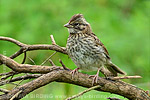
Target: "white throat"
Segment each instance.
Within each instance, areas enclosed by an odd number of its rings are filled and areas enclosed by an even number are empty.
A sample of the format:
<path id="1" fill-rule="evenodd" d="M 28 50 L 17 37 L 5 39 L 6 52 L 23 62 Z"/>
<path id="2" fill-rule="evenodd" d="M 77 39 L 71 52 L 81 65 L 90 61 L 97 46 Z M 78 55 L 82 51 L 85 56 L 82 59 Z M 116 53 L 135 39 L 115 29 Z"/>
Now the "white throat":
<path id="1" fill-rule="evenodd" d="M 73 34 L 78 33 L 82 33 L 82 31 L 77 30 L 73 28 L 68 28 L 68 32 L 71 33 L 75 33 Z"/>

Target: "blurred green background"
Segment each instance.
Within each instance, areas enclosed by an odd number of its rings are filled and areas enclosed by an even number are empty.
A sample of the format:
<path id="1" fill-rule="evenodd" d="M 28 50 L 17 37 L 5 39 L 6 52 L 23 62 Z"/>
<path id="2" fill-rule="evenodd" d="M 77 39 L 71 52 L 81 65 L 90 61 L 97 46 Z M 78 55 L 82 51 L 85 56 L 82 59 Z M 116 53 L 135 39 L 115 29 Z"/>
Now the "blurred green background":
<path id="1" fill-rule="evenodd" d="M 8 0 L 0 0 L 0 36 L 4 36 L 13 38 L 27 44 L 51 44 L 50 35 L 53 35 L 58 45 L 65 47 L 67 39 L 69 34 L 66 28 L 63 27 L 64 24 L 68 22 L 72 15 L 79 13 L 82 13 L 88 22 L 91 24 L 93 31 L 103 43 L 104 43 L 110 54 L 112 61 L 122 69 L 129 75 L 140 75 L 144 78 L 140 79 L 128 79 L 124 81 L 135 85 L 146 90 L 150 90 L 150 32 L 150 0 L 71 0 Z M 58 83 L 54 82 L 34 91 L 21 100 L 50 100 L 50 98 L 53 100 L 61 100 L 67 97 L 78 93 L 86 89 L 79 86 L 63 83 Z M 75 100 L 106 100 L 107 97 L 117 97 L 121 99 L 126 99 L 114 94 L 94 91 L 85 94 L 81 97 Z M 33 59 L 36 64 L 40 64 L 55 51 L 50 51 L 42 50 L 40 51 L 32 51 L 27 53 L 29 57 Z M 0 41 L 0 54 L 5 54 L 3 55 L 9 56 L 16 52 L 19 48 L 14 44 L 4 41 Z M 58 59 L 62 59 L 65 65 L 71 69 L 77 68 L 68 56 L 60 53 L 56 53 L 52 58 L 53 61 L 56 65 L 61 66 Z M 9 71 L 9 69 L 4 66 L 0 68 L 0 73 Z M 23 55 L 16 58 L 15 57 L 15 61 L 21 63 Z M 15 86 L 9 84 L 2 88 L 11 89 Z M 28 58 L 25 63 L 33 64 Z M 97 72 L 83 72 L 89 74 L 94 74 Z M 32 80 L 28 80 L 20 84 L 22 84 Z M 44 65 L 50 65 L 48 62 Z M 102 74 L 99 75 L 102 76 Z"/>

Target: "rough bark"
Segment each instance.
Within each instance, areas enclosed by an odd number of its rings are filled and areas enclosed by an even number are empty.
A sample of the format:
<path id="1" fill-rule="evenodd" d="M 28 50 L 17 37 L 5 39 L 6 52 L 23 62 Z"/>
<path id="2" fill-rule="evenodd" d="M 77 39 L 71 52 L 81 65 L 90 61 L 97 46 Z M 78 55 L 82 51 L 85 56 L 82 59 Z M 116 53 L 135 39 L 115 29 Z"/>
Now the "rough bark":
<path id="1" fill-rule="evenodd" d="M 12 69 L 18 72 L 22 73 L 46 73 L 32 81 L 20 86 L 17 88 L 12 90 L 8 93 L 0 96 L 0 100 L 8 100 L 13 97 L 13 96 L 19 92 L 19 93 L 16 98 L 18 99 L 22 98 L 26 95 L 35 90 L 45 85 L 55 81 L 78 85 L 84 87 L 88 87 L 86 88 L 92 87 L 92 78 L 89 78 L 89 75 L 80 73 L 74 75 L 73 79 L 70 70 L 63 69 L 65 68 L 58 66 L 41 66 L 35 65 L 19 64 L 13 60 L 8 57 L 4 56 L 5 55 L 0 55 L 0 61 L 7 66 Z M 150 100 L 150 97 L 147 95 L 145 91 L 131 84 L 129 84 L 119 80 L 111 80 L 99 77 L 98 82 L 93 85 L 99 85 L 102 87 L 95 90 L 99 91 L 108 92 L 117 94 L 125 97 L 131 100 Z"/>
<path id="2" fill-rule="evenodd" d="M 24 80 L 32 78 L 35 79 L 31 81 L 11 90 L 8 90 L 0 89 L 0 91 L 4 93 L 5 94 L 0 95 L 0 100 L 11 100 L 9 99 L 17 100 L 23 98 L 24 96 L 41 87 L 55 81 L 58 82 L 62 82 L 66 83 L 73 84 L 87 88 L 92 87 L 92 78 L 89 78 L 89 75 L 81 73 L 75 74 L 72 78 L 71 71 L 70 69 L 69 69 L 60 61 L 63 67 L 57 66 L 50 60 L 50 64 L 51 62 L 52 66 L 28 65 L 30 64 L 20 64 L 13 60 L 15 58 L 19 56 L 20 54 L 25 53 L 28 51 L 37 50 L 52 50 L 63 53 L 63 54 L 67 54 L 66 49 L 57 45 L 56 44 L 52 36 L 51 37 L 52 41 L 52 45 L 41 44 L 37 45 L 28 45 L 20 42 L 14 39 L 7 37 L 0 37 L 0 40 L 8 41 L 13 43 L 19 46 L 20 48 L 21 49 L 9 57 L 0 54 L 0 64 L 5 64 L 7 68 L 8 67 L 13 70 L 13 71 L 6 73 L 1 73 L 0 76 L 4 76 L 0 81 L 0 86 L 9 83 L 21 80 Z M 108 79 L 100 77 L 99 76 L 98 82 L 93 85 L 100 85 L 100 87 L 95 90 L 100 91 L 107 92 L 117 94 L 125 97 L 131 100 L 150 100 L 150 98 L 147 92 L 131 84 L 129 84 L 118 79 L 124 79 L 124 77 L 119 78 L 117 77 L 112 79 Z M 20 73 L 28 73 L 24 76 L 21 76 L 5 80 L 9 77 Z M 102 73 L 106 73 L 107 71 L 108 70 L 103 69 Z M 128 78 L 134 78 L 132 77 L 125 77 Z M 25 60 L 25 56 L 23 60 L 24 61 Z"/>

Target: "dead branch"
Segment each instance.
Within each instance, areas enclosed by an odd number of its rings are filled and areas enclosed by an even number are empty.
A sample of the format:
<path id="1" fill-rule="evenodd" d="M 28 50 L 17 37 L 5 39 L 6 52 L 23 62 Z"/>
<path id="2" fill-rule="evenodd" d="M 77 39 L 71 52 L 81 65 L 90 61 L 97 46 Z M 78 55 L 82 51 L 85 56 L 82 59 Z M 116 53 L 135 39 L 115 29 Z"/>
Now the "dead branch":
<path id="1" fill-rule="evenodd" d="M 6 94 L 10 92 L 9 90 L 3 89 L 0 88 L 0 92 L 2 92 Z"/>
<path id="2" fill-rule="evenodd" d="M 0 76 L 8 75 L 16 73 L 17 72 L 12 71 L 5 73 L 1 73 Z"/>
<path id="3" fill-rule="evenodd" d="M 7 80 L 0 81 L 0 86 L 13 82 L 20 81 L 21 80 L 25 80 L 29 79 L 36 78 L 40 77 L 42 74 L 28 74 L 26 75 L 17 77 Z"/>
<path id="4" fill-rule="evenodd" d="M 21 64 L 24 64 L 26 59 L 26 50 L 24 53 L 24 58 Z"/>
<path id="5" fill-rule="evenodd" d="M 57 53 L 56 51 L 46 59 L 41 65 L 41 66 L 45 64 L 49 59 Z"/>
<path id="6" fill-rule="evenodd" d="M 49 61 L 52 66 L 56 66 L 52 60 L 50 58 Z"/>
<path id="7" fill-rule="evenodd" d="M 110 97 L 106 99 L 113 100 L 121 100 L 123 99 L 113 98 Z"/>
<path id="8" fill-rule="evenodd" d="M 21 90 L 17 92 L 10 100 L 16 100 L 14 99 L 18 97 L 18 95 L 23 91 Z"/>
<path id="9" fill-rule="evenodd" d="M 13 43 L 19 46 L 20 47 L 25 47 L 27 45 L 23 43 L 21 43 L 21 42 L 9 37 L 6 37 L 0 36 L 0 40 L 8 41 Z"/>
<path id="10" fill-rule="evenodd" d="M 56 43 L 54 39 L 53 35 L 50 35 L 51 41 L 52 41 L 52 45 L 56 45 Z"/>
<path id="11" fill-rule="evenodd" d="M 143 78 L 140 76 L 123 76 L 121 77 L 110 77 L 111 80 L 115 80 L 124 79 L 130 79 L 139 78 Z"/>
<path id="12" fill-rule="evenodd" d="M 33 45 L 29 45 L 22 43 L 21 42 L 11 38 L 7 37 L 0 36 L 0 40 L 8 41 L 13 43 L 19 46 L 20 47 L 21 47 L 19 51 L 18 51 L 14 54 L 9 57 L 13 59 L 15 58 L 21 54 L 27 51 L 40 50 L 52 50 L 63 53 L 63 54 L 67 54 L 66 49 L 63 47 L 61 47 L 57 45 L 49 45 L 45 44 Z"/>
<path id="13" fill-rule="evenodd" d="M 52 50 L 63 53 L 63 54 L 67 54 L 66 49 L 57 45 L 53 37 L 54 36 L 50 36 L 52 41 L 52 45 L 43 44 L 35 45 L 30 45 L 22 43 L 21 42 L 14 39 L 8 37 L 4 37 L 0 36 L 0 40 L 8 41 L 13 43 L 19 46 L 20 48 L 21 49 L 9 57 L 0 54 L 0 64 L 4 64 L 8 67 L 13 70 L 13 71 L 6 73 L 4 73 L 0 74 L 0 76 L 6 77 L 2 80 L 0 80 L 0 84 L 3 85 L 9 83 L 14 84 L 16 84 L 11 82 L 13 82 L 20 81 L 28 79 L 35 79 L 31 81 L 22 85 L 19 85 L 10 91 L 0 89 L 5 94 L 0 95 L 0 100 L 6 100 L 15 99 L 15 100 L 23 98 L 23 97 L 36 89 L 55 81 L 57 82 L 61 82 L 78 85 L 79 86 L 86 87 L 88 88 L 93 87 L 91 83 L 92 83 L 92 78 L 89 78 L 89 75 L 80 73 L 74 75 L 74 79 L 73 77 L 72 79 L 71 70 L 67 70 L 65 69 L 69 69 L 64 65 L 62 61 L 60 61 L 63 67 L 57 66 L 49 59 L 48 59 L 52 65 L 53 66 L 28 65 L 30 64 L 28 64 L 20 64 L 13 60 L 13 58 L 17 58 L 20 54 L 24 53 L 25 55 L 23 61 L 23 63 L 25 62 L 26 57 L 26 53 L 27 51 L 40 50 Z M 99 77 L 98 82 L 93 85 L 98 85 L 101 87 L 94 90 L 108 92 L 120 95 L 132 100 L 149 100 L 150 98 L 147 93 L 143 90 L 131 84 L 126 83 L 119 80 L 120 79 L 139 78 L 141 77 L 137 76 L 126 76 L 122 77 L 115 77 L 108 79 Z M 6 81 L 7 77 L 15 75 L 16 72 L 16 74 L 21 73 L 40 73 L 38 74 L 28 74 L 23 76 L 12 78 Z M 107 69 L 103 68 L 102 68 L 101 72 L 106 76 L 111 74 Z"/>
<path id="14" fill-rule="evenodd" d="M 23 64 L 19 64 L 13 60 L 8 57 L 5 56 L 0 54 L 0 62 L 4 64 L 10 68 L 14 71 L 22 73 L 47 73 L 55 69 L 60 69 L 60 67 L 53 66 L 49 67 L 51 66 L 45 66 L 35 65 Z"/>
<path id="15" fill-rule="evenodd" d="M 64 64 L 60 58 L 59 61 L 64 69 L 67 70 L 71 70 L 67 68 Z"/>
<path id="16" fill-rule="evenodd" d="M 78 93 L 77 95 L 73 95 L 73 96 L 66 99 L 64 100 L 71 100 L 83 95 L 84 94 L 90 91 L 101 87 L 100 85 L 96 85 L 96 86 L 91 87 L 87 89 L 82 92 Z"/>
<path id="17" fill-rule="evenodd" d="M 13 70 L 21 72 L 38 73 L 47 73 L 35 79 L 34 80 L 20 86 L 12 90 L 8 93 L 6 94 L 0 95 L 0 100 L 8 100 L 14 96 L 17 93 L 22 90 L 22 92 L 18 94 L 17 99 L 23 98 L 24 96 L 37 89 L 45 85 L 55 81 L 60 82 L 68 83 L 78 85 L 80 86 L 89 88 L 92 87 L 92 78 L 89 78 L 89 75 L 81 73 L 75 74 L 73 79 L 70 71 L 58 66 L 45 66 L 33 65 L 19 64 L 13 60 L 8 57 L 4 56 L 5 55 L 0 55 L 0 62 L 1 62 Z M 95 90 L 100 91 L 114 93 L 125 97 L 132 100 L 149 100 L 150 98 L 146 93 L 145 91 L 131 84 L 126 83 L 118 80 L 109 80 L 104 78 L 100 78 L 99 76 L 98 83 L 93 84 L 96 85 L 100 85 L 101 87 Z"/>

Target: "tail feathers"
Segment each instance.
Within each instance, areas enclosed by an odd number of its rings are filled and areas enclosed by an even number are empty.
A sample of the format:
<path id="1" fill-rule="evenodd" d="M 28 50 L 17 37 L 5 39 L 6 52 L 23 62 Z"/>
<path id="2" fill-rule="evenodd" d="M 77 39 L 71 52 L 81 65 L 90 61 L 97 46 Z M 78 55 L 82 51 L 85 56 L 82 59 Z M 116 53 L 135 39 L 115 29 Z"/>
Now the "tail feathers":
<path id="1" fill-rule="evenodd" d="M 114 76 L 117 76 L 117 73 L 125 75 L 127 74 L 119 68 L 119 67 L 112 63 L 111 64 L 107 66 L 108 70 L 114 74 Z"/>

